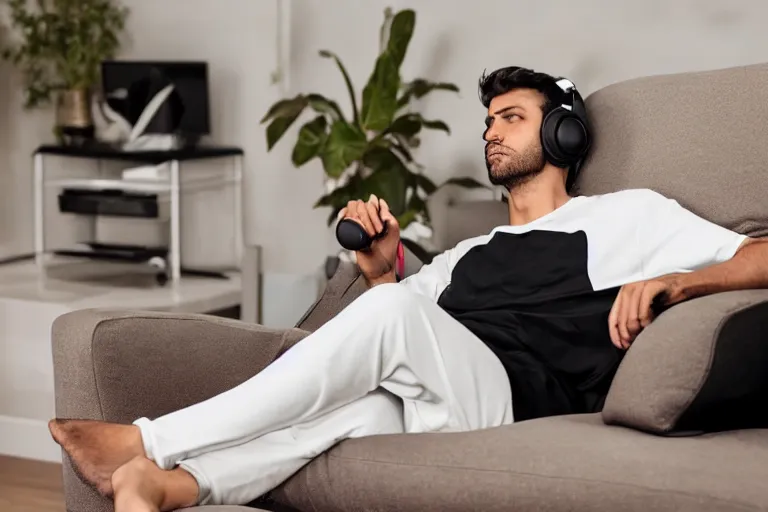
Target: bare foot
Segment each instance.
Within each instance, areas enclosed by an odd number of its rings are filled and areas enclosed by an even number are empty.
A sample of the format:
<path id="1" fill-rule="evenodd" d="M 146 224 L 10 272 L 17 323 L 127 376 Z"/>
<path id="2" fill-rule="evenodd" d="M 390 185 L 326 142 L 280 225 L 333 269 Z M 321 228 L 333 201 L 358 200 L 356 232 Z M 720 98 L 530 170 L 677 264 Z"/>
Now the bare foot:
<path id="1" fill-rule="evenodd" d="M 79 477 L 96 488 L 99 492 L 108 497 L 112 495 L 111 477 L 114 471 L 135 457 L 145 455 L 140 432 L 137 426 L 116 424 L 90 420 L 53 420 L 49 421 L 49 429 L 54 439 L 68 454 Z"/>
<path id="2" fill-rule="evenodd" d="M 196 481 L 191 475 L 181 468 L 177 468 L 169 471 L 161 469 L 151 461 L 143 457 L 136 457 L 115 471 L 112 477 L 112 486 L 114 490 L 114 498 L 115 512 L 164 512 L 194 506 L 197 502 L 199 489 Z"/>

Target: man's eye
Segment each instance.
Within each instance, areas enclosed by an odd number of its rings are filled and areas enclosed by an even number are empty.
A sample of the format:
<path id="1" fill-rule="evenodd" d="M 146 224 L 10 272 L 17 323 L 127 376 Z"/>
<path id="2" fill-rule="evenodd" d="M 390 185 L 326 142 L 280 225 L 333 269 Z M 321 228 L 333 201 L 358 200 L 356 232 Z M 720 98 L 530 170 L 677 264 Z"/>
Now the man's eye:
<path id="1" fill-rule="evenodd" d="M 509 122 L 513 121 L 511 120 L 516 120 L 520 118 L 520 116 L 516 114 L 512 114 L 505 116 L 504 119 Z"/>

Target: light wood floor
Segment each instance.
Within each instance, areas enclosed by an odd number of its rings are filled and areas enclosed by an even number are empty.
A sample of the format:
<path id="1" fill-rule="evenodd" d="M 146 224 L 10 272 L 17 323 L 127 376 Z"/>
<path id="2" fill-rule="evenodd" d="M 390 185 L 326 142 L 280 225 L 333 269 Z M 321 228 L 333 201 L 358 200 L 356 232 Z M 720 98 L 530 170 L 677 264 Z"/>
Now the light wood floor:
<path id="1" fill-rule="evenodd" d="M 50 463 L 0 456 L 0 512 L 65 512 L 60 464 Z"/>

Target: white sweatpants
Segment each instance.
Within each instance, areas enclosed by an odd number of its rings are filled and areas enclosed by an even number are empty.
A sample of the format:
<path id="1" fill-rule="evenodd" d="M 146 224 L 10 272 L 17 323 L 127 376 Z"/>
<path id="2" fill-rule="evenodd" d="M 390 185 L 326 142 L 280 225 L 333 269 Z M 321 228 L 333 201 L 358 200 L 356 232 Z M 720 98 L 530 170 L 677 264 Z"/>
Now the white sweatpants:
<path id="1" fill-rule="evenodd" d="M 503 425 L 513 422 L 512 401 L 507 375 L 498 359 L 478 338 L 429 299 L 398 284 L 379 285 L 361 295 L 334 318 L 289 349 L 282 356 L 246 382 L 211 399 L 151 421 L 146 418 L 137 419 L 147 456 L 164 470 L 179 465 L 194 475 L 200 487 L 200 504 L 244 504 L 275 488 L 315 457 L 343 439 L 380 434 L 422 432 L 468 431 Z"/>

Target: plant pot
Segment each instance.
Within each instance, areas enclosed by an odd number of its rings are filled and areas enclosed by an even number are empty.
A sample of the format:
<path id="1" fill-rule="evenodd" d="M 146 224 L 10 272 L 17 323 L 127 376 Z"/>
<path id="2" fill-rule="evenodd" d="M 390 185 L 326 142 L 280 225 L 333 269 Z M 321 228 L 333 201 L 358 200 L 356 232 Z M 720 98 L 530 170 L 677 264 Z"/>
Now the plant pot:
<path id="1" fill-rule="evenodd" d="M 80 145 L 93 139 L 95 130 L 91 108 L 91 99 L 90 90 L 83 88 L 76 88 L 60 91 L 58 95 L 56 107 L 56 131 L 61 143 L 67 145 Z"/>

